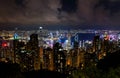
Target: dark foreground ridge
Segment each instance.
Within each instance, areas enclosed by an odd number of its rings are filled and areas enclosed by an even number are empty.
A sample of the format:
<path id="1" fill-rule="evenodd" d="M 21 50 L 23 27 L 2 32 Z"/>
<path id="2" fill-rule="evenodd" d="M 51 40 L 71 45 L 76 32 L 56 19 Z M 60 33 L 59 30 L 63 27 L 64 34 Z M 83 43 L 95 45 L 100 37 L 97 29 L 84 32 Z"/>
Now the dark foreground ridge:
<path id="1" fill-rule="evenodd" d="M 115 68 L 120 66 L 120 60 L 119 62 L 120 58 L 120 50 L 117 51 L 113 53 L 108 54 L 104 59 L 100 60 L 98 64 L 98 68 L 106 70 L 110 68 Z"/>
<path id="2" fill-rule="evenodd" d="M 0 62 L 0 78 L 57 78 L 55 77 L 60 78 L 65 78 L 67 77 L 63 74 L 57 72 L 45 70 L 32 71 L 28 72 L 21 72 L 19 65 L 17 64 L 8 63 Z"/>

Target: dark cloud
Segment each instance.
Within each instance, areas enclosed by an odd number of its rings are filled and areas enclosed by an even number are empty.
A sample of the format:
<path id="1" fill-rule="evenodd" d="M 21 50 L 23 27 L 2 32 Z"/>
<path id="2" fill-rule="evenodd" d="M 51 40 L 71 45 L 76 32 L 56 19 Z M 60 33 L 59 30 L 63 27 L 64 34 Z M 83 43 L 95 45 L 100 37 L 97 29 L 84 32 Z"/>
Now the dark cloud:
<path id="1" fill-rule="evenodd" d="M 56 0 L 31 0 L 28 1 L 26 5 L 25 3 L 23 7 L 23 2 L 18 2 L 19 4 L 20 5 L 16 4 L 15 0 L 10 0 L 12 1 L 6 0 L 3 1 L 1 1 L 0 4 L 0 22 L 4 22 L 19 23 L 48 23 L 53 21 L 57 23 L 59 20 L 57 18 L 57 8 L 59 5 L 58 1 Z"/>
<path id="2" fill-rule="evenodd" d="M 72 12 L 76 12 L 77 8 L 77 6 L 78 0 L 60 0 L 62 6 L 61 9 L 63 11 L 71 13 Z"/>
<path id="3" fill-rule="evenodd" d="M 103 7 L 103 9 L 108 10 L 109 10 L 111 15 L 116 14 L 114 13 L 120 12 L 120 0 L 99 0 L 99 2 L 95 5 L 95 9 L 100 8 L 98 7 Z"/>
<path id="4" fill-rule="evenodd" d="M 31 24 L 67 24 L 80 24 L 84 23 L 93 24 L 95 23 L 100 24 L 113 24 L 120 25 L 119 21 L 120 19 L 120 0 L 1 0 L 0 3 L 0 22 L 3 23 L 14 23 Z"/>
<path id="5" fill-rule="evenodd" d="M 25 8 L 26 4 L 26 0 L 15 0 L 15 4 L 19 7 L 21 7 Z"/>

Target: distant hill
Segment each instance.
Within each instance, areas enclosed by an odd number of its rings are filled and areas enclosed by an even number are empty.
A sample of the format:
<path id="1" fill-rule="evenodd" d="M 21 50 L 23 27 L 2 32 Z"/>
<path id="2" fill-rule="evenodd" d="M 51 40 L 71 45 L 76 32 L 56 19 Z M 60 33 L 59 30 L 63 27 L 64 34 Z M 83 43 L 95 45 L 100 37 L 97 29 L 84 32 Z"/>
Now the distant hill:
<path id="1" fill-rule="evenodd" d="M 8 23 L 0 23 L 0 30 L 15 30 L 16 27 L 18 30 L 39 30 L 40 25 L 42 27 L 44 28 L 42 29 L 53 30 L 76 30 L 80 29 L 84 30 L 88 29 L 97 30 L 120 30 L 119 24 L 118 26 L 104 25 L 90 24 L 84 24 L 84 23 L 79 25 L 79 24 L 74 25 L 73 23 L 73 25 L 69 24 L 71 25 L 67 24 L 52 24 L 54 25 L 50 24 L 51 25 L 45 24 L 22 24 Z"/>

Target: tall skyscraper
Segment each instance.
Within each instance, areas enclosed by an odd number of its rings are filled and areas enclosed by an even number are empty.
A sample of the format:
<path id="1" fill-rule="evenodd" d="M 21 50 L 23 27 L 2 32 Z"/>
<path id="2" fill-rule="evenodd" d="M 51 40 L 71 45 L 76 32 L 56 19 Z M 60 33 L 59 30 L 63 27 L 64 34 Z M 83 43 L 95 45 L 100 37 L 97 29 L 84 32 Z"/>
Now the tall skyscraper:
<path id="1" fill-rule="evenodd" d="M 63 73 L 65 71 L 66 61 L 66 56 L 63 50 L 63 49 L 59 43 L 56 43 L 53 47 L 53 54 L 54 58 L 53 56 L 54 69 L 55 71 Z"/>
<path id="2" fill-rule="evenodd" d="M 51 70 L 52 72 L 54 67 L 53 64 L 53 50 L 50 48 L 46 48 L 48 49 L 44 49 L 43 56 L 44 65 L 44 69 Z"/>
<path id="3" fill-rule="evenodd" d="M 40 60 L 39 53 L 38 40 L 38 34 L 34 34 L 30 35 L 30 42 L 31 50 L 33 54 L 34 62 L 34 68 L 35 70 L 39 70 L 40 68 Z"/>
<path id="4" fill-rule="evenodd" d="M 43 47 L 44 42 L 43 39 L 44 33 L 43 32 L 43 28 L 41 27 L 39 27 L 38 38 L 39 44 L 38 45 L 39 47 Z"/>
<path id="5" fill-rule="evenodd" d="M 101 47 L 100 48 L 101 44 L 100 41 L 100 37 L 101 36 L 97 35 L 94 37 L 93 44 L 94 52 L 98 52 L 99 51 Z"/>

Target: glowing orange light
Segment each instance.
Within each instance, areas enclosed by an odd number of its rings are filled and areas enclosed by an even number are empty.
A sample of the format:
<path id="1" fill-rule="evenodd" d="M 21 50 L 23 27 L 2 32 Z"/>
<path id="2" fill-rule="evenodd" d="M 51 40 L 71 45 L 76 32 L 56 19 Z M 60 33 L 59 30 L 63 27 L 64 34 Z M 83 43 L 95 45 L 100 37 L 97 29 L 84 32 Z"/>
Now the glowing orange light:
<path id="1" fill-rule="evenodd" d="M 67 63 L 67 65 L 70 65 L 70 60 L 68 60 Z"/>

